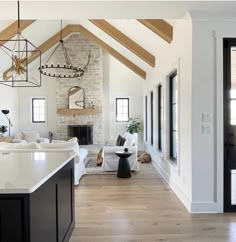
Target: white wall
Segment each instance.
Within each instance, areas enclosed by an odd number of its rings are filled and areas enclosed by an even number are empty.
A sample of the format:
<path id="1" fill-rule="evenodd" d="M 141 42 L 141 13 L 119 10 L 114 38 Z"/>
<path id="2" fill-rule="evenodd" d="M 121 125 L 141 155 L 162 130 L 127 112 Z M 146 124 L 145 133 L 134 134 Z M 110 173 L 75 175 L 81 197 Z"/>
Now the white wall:
<path id="1" fill-rule="evenodd" d="M 1 85 L 0 86 L 0 110 L 8 109 L 10 112 L 8 115 L 12 123 L 13 127 L 11 127 L 11 135 L 14 135 L 16 131 L 17 129 L 18 131 L 18 125 L 19 121 L 18 116 L 18 89 Z M 3 115 L 1 111 L 0 113 L 0 125 L 7 125 L 8 127 L 8 121 L 4 114 Z M 5 134 L 8 135 L 8 132 Z"/>
<path id="2" fill-rule="evenodd" d="M 48 132 L 50 131 L 54 133 L 56 130 L 56 83 L 54 78 L 51 78 L 46 80 L 44 76 L 42 76 L 42 85 L 40 88 L 36 87 L 28 88 L 23 88 L 19 89 L 19 131 L 22 131 L 35 130 L 39 131 L 41 137 L 48 137 Z M 47 122 L 44 124 L 33 124 L 31 120 L 31 98 L 33 97 L 46 97 L 47 103 Z"/>
<path id="3" fill-rule="evenodd" d="M 139 118 L 142 123 L 143 121 L 143 108 L 142 110 L 143 102 L 142 98 L 143 92 L 143 86 L 145 81 L 121 63 L 111 56 L 104 52 L 104 99 L 105 97 L 104 104 L 105 126 L 105 133 L 106 135 L 105 140 L 115 140 L 120 133 L 122 135 L 126 130 L 127 122 L 116 122 L 115 109 L 115 97 L 130 97 L 130 108 L 129 113 L 131 118 Z M 140 149 L 142 146 L 142 132 L 139 133 Z"/>
<path id="4" fill-rule="evenodd" d="M 148 137 L 148 141 L 145 143 L 147 151 L 151 153 L 154 165 L 159 170 L 182 201 L 189 211 L 191 211 L 192 191 L 192 183 L 191 160 L 192 153 L 191 136 L 191 100 L 192 60 L 192 25 L 191 20 L 187 15 L 185 19 L 174 21 L 174 38 L 171 44 L 164 43 L 162 48 L 158 48 L 158 55 L 156 55 L 157 63 L 155 69 L 147 74 L 147 84 L 144 90 L 144 95 L 148 95 L 148 110 L 150 110 L 150 93 L 153 89 L 154 93 L 154 144 L 153 147 L 150 143 L 151 132 L 149 127 Z M 168 75 L 175 69 L 177 69 L 179 81 L 179 116 L 178 120 L 179 124 L 179 152 L 177 165 L 174 165 L 169 159 L 169 141 L 168 137 L 169 131 L 168 111 L 169 113 L 168 92 Z M 165 95 L 164 106 L 164 148 L 162 153 L 158 151 L 157 145 L 157 84 L 162 83 Z M 150 128 L 150 115 L 148 111 L 148 125 Z"/>
<path id="5" fill-rule="evenodd" d="M 236 38 L 236 33 L 235 26 L 236 20 L 227 21 L 201 20 L 194 19 L 193 24 L 193 78 L 192 115 L 192 131 L 193 133 L 192 144 L 194 148 L 192 156 L 193 186 L 193 211 L 199 212 L 199 210 L 213 212 L 223 212 L 223 147 L 223 38 Z M 211 119 L 209 123 L 202 123 L 201 116 L 202 112 L 210 113 Z M 210 134 L 204 135 L 201 130 L 203 124 L 210 125 Z"/>

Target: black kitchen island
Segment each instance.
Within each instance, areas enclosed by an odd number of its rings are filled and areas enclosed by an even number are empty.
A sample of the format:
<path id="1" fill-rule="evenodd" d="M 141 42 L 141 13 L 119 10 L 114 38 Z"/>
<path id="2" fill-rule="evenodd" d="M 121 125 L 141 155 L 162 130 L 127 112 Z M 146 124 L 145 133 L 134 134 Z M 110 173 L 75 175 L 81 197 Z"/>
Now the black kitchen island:
<path id="1" fill-rule="evenodd" d="M 74 225 L 74 158 L 67 152 L 21 152 L 17 153 L 0 153 L 0 242 L 60 242 L 69 241 Z"/>

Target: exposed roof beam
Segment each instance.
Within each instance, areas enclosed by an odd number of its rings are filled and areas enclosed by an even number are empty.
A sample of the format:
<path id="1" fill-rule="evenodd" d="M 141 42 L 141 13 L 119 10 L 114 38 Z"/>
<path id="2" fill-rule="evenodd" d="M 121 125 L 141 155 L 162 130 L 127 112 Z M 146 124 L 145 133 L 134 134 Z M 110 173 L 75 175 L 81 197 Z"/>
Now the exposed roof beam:
<path id="1" fill-rule="evenodd" d="M 173 27 L 165 21 L 160 19 L 138 19 L 138 21 L 144 25 L 158 35 L 162 38 L 169 43 L 171 43 L 173 39 Z"/>
<path id="2" fill-rule="evenodd" d="M 11 39 L 17 34 L 18 26 L 18 21 L 16 21 L 10 25 L 2 31 L 0 33 L 0 40 L 5 40 L 0 42 L 1 44 L 5 44 L 7 41 L 7 40 Z M 34 22 L 36 20 L 20 20 L 20 31 L 22 31 Z"/>
<path id="3" fill-rule="evenodd" d="M 122 55 L 103 41 L 94 35 L 89 31 L 82 26 L 80 25 L 69 25 L 62 29 L 62 38 L 64 38 L 70 34 L 75 32 L 79 32 L 84 35 L 89 39 L 94 42 L 109 53 L 126 66 L 133 71 L 138 75 L 144 79 L 146 79 L 146 72 Z M 60 40 L 61 36 L 61 31 L 59 31 L 59 32 L 46 41 L 41 45 L 38 47 L 40 50 L 42 55 L 44 53 L 52 47 Z M 28 64 L 35 60 L 39 55 L 38 52 L 34 52 L 28 60 Z M 12 69 L 10 68 L 3 73 L 3 78 L 6 79 L 6 74 Z"/>
<path id="4" fill-rule="evenodd" d="M 122 55 L 118 52 L 103 41 L 97 37 L 81 25 L 70 25 L 72 32 L 79 32 L 86 36 L 89 39 L 94 42 L 109 53 L 111 55 L 114 57 L 133 71 L 142 78 L 145 79 L 146 79 L 146 72 L 140 68 L 128 59 Z"/>
<path id="5" fill-rule="evenodd" d="M 138 44 L 134 41 L 128 37 L 112 25 L 106 21 L 101 19 L 91 19 L 90 21 L 94 24 L 113 38 L 117 41 L 135 54 L 148 64 L 153 67 L 155 66 L 155 56 L 154 56 Z"/>

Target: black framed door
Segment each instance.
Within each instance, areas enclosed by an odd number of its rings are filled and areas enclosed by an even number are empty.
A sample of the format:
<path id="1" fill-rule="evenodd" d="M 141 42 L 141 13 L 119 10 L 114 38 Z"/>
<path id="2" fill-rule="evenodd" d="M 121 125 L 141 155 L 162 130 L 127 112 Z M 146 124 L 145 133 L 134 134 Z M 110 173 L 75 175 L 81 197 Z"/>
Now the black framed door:
<path id="1" fill-rule="evenodd" d="M 229 38 L 231 39 L 224 39 L 223 41 L 224 53 L 223 51 L 224 59 L 224 211 L 236 211 L 236 37 L 235 39 Z"/>

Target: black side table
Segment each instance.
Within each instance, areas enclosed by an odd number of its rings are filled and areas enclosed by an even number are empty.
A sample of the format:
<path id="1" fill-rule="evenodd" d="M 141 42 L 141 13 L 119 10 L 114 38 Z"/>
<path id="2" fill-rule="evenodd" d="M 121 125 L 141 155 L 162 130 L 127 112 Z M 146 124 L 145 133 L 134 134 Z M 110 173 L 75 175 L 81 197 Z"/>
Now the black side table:
<path id="1" fill-rule="evenodd" d="M 118 151 L 114 153 L 121 158 L 119 160 L 119 161 L 117 177 L 122 178 L 130 178 L 131 176 L 130 165 L 128 159 L 132 154 L 132 153 L 122 151 Z"/>

